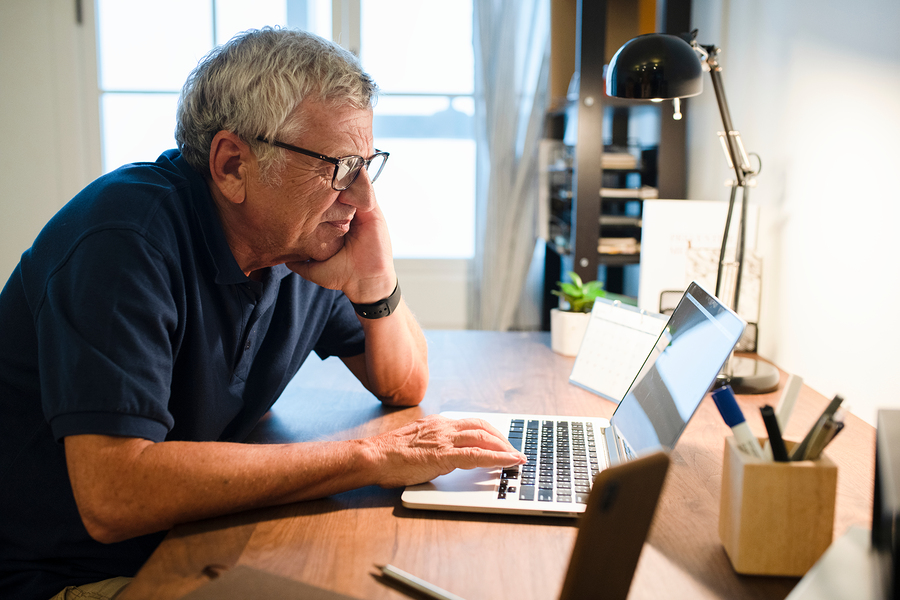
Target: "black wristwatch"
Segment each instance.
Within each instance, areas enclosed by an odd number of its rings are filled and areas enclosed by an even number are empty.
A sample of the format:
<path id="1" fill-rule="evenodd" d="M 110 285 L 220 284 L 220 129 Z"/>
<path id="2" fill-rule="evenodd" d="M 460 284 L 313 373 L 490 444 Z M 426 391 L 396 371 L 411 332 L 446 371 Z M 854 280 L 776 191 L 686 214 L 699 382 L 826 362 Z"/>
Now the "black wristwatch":
<path id="1" fill-rule="evenodd" d="M 367 319 L 376 319 L 388 316 L 393 313 L 399 304 L 401 296 L 398 280 L 393 292 L 387 297 L 375 303 L 369 304 L 355 303 L 351 303 L 356 313 L 360 316 Z"/>

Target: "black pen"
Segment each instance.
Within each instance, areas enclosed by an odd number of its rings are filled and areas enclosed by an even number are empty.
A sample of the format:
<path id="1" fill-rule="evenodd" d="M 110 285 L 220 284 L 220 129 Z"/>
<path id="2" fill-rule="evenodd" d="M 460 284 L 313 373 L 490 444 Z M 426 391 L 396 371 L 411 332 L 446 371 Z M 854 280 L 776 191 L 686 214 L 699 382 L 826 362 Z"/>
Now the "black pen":
<path id="1" fill-rule="evenodd" d="M 760 409 L 763 420 L 768 433 L 770 444 L 775 462 L 788 462 L 789 458 L 787 452 L 773 407 L 767 404 Z"/>

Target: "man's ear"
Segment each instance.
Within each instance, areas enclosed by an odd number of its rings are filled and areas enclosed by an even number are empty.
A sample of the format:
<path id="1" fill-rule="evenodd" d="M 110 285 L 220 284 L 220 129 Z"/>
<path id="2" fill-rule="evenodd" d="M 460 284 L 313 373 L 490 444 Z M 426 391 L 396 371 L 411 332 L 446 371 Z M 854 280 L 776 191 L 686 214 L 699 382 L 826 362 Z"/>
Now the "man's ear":
<path id="1" fill-rule="evenodd" d="M 222 130 L 217 133 L 211 142 L 209 164 L 211 179 L 213 184 L 229 202 L 236 204 L 242 203 L 246 196 L 246 187 L 255 162 L 255 157 L 246 143 L 238 136 L 231 132 Z"/>

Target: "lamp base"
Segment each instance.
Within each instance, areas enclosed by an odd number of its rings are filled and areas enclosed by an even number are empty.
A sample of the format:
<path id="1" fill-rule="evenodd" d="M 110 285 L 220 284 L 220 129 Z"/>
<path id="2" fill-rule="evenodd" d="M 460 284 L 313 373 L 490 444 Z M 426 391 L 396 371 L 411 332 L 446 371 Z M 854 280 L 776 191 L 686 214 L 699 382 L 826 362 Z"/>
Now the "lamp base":
<path id="1" fill-rule="evenodd" d="M 780 373 L 773 365 L 751 358 L 746 357 L 732 356 L 717 377 L 717 383 L 721 385 L 729 384 L 736 394 L 759 394 L 772 392 L 778 389 L 780 378 Z"/>

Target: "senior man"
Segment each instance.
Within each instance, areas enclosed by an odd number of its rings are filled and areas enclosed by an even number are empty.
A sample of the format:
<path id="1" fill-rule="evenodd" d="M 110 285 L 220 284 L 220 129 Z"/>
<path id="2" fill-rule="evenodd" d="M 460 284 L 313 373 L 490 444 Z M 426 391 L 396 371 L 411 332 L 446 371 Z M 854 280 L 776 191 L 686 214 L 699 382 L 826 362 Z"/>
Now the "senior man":
<path id="1" fill-rule="evenodd" d="M 242 34 L 204 58 L 186 83 L 177 109 L 177 150 L 166 151 L 157 161 L 126 166 L 91 183 L 49 222 L 19 263 L 0 295 L 0 566 L 0 597 L 27 599 L 63 598 L 77 586 L 99 598 L 113 596 L 128 581 L 174 524 L 246 509 L 310 499 L 372 484 L 390 487 L 425 481 L 454 469 L 522 464 L 524 457 L 487 423 L 429 417 L 377 437 L 341 442 L 264 445 L 239 444 L 269 409 L 312 350 L 322 357 L 338 356 L 367 389 L 388 406 L 415 405 L 422 400 L 428 380 L 425 337 L 402 299 L 392 260 L 390 238 L 372 186 L 389 155 L 373 147 L 372 106 L 377 87 L 350 53 L 307 33 L 269 28 Z"/>

